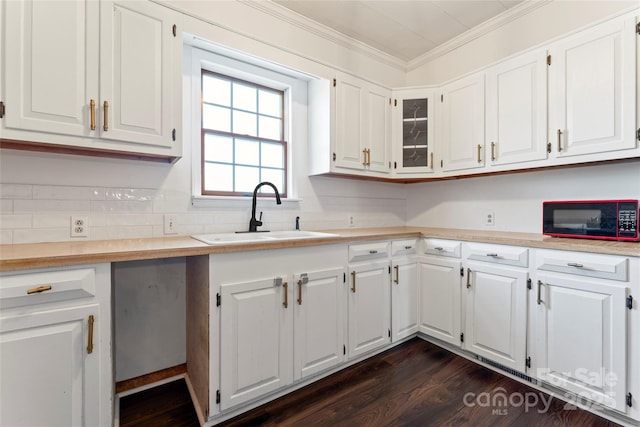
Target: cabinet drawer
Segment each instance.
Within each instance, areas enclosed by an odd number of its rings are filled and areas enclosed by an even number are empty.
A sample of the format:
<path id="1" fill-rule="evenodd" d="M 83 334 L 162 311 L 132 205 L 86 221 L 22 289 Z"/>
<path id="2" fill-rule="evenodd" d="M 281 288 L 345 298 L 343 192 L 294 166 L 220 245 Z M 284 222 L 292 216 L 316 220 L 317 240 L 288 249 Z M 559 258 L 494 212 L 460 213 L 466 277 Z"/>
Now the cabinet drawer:
<path id="1" fill-rule="evenodd" d="M 349 262 L 353 262 L 371 259 L 376 259 L 388 257 L 389 253 L 389 242 L 375 242 L 372 243 L 349 245 Z"/>
<path id="2" fill-rule="evenodd" d="M 499 245 L 469 243 L 465 243 L 463 250 L 464 255 L 467 259 L 521 267 L 528 267 L 529 263 L 529 249 L 527 248 Z"/>
<path id="3" fill-rule="evenodd" d="M 94 297 L 96 285 L 95 268 L 83 268 L 82 269 L 60 270 L 47 271 L 19 274 L 8 274 L 0 277 L 0 308 L 7 308 L 89 297 Z"/>
<path id="4" fill-rule="evenodd" d="M 621 281 L 628 281 L 628 266 L 629 262 L 628 258 L 610 255 L 590 254 L 579 252 L 544 250 L 537 250 L 535 257 L 536 268 L 542 270 L 553 271 L 577 275 L 609 279 Z"/>
<path id="5" fill-rule="evenodd" d="M 425 254 L 444 256 L 449 257 L 460 258 L 461 254 L 461 243 L 456 241 L 443 240 L 441 239 L 427 238 L 423 240 L 423 248 Z"/>
<path id="6" fill-rule="evenodd" d="M 392 241 L 391 246 L 391 252 L 392 256 L 398 256 L 414 254 L 418 251 L 416 249 L 417 243 L 417 239 L 406 239 L 402 240 Z"/>

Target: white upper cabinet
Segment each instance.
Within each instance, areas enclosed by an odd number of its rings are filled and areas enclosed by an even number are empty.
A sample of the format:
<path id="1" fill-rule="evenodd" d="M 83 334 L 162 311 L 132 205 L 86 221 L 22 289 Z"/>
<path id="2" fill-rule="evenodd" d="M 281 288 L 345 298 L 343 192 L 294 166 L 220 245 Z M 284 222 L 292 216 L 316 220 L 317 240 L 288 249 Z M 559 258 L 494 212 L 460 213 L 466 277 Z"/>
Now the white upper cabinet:
<path id="1" fill-rule="evenodd" d="M 392 125 L 393 133 L 392 141 L 393 151 L 393 174 L 400 176 L 422 174 L 431 174 L 434 170 L 434 153 L 433 149 L 434 139 L 434 118 L 433 93 L 430 89 L 405 89 L 393 92 L 393 105 L 392 109 L 393 119 Z"/>
<path id="2" fill-rule="evenodd" d="M 547 158 L 546 122 L 547 118 L 547 69 L 545 51 L 536 51 L 499 64 L 489 69 L 486 74 L 486 127 L 487 161 L 491 166 L 508 165 L 515 168 L 518 164 Z"/>
<path id="3" fill-rule="evenodd" d="M 338 74 L 335 80 L 335 141 L 336 167 L 367 171 L 389 173 L 389 152 L 391 132 L 390 101 L 391 97 L 390 90 L 372 84 L 363 80 L 344 74 Z"/>
<path id="4" fill-rule="evenodd" d="M 479 73 L 453 82 L 441 88 L 441 96 L 438 104 L 440 127 L 438 148 L 440 155 L 442 172 L 459 171 L 482 168 L 485 164 L 484 117 L 484 102 L 485 90 L 484 73 Z"/>
<path id="5" fill-rule="evenodd" d="M 99 3 L 92 1 L 11 1 L 5 3 L 5 31 L 12 36 L 5 39 L 5 104 L 8 111 L 3 121 L 6 128 L 30 130 L 80 136 L 91 136 L 97 132 L 90 130 L 90 99 L 98 103 L 99 40 Z"/>
<path id="6" fill-rule="evenodd" d="M 635 18 L 626 17 L 609 21 L 561 41 L 550 47 L 549 84 L 549 137 L 557 158 L 579 155 L 610 152 L 637 147 L 635 119 L 637 77 L 635 67 L 636 46 Z M 618 158 L 624 155 L 616 154 Z"/>
<path id="7" fill-rule="evenodd" d="M 101 6 L 101 71 L 100 88 L 102 115 L 101 137 L 171 148 L 178 136 L 173 133 L 180 110 L 175 111 L 172 107 L 176 102 L 172 91 L 174 80 L 180 75 L 173 72 L 173 63 L 180 60 L 170 47 L 174 44 L 172 13 L 169 9 L 161 8 L 147 2 L 114 2 L 102 1 Z"/>
<path id="8" fill-rule="evenodd" d="M 5 74 L 4 78 L 6 115 L 2 120 L 1 137 L 29 144 L 51 144 L 79 149 L 104 150 L 148 155 L 165 158 L 177 158 L 182 154 L 179 141 L 181 109 L 180 94 L 180 39 L 177 35 L 175 12 L 150 2 L 76 1 L 41 1 L 25 0 L 7 2 L 4 18 L 7 33 L 15 35 L 7 39 L 4 58 Z"/>

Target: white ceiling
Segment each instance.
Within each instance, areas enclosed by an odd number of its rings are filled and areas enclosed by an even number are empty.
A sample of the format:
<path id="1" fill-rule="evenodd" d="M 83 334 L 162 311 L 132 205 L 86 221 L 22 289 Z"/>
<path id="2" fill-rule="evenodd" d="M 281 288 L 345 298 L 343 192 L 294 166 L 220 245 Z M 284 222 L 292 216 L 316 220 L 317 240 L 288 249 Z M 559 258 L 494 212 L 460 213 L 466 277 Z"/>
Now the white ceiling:
<path id="1" fill-rule="evenodd" d="M 350 37 L 404 61 L 410 61 L 518 4 L 524 0 L 341 0 L 273 0 L 278 4 Z"/>

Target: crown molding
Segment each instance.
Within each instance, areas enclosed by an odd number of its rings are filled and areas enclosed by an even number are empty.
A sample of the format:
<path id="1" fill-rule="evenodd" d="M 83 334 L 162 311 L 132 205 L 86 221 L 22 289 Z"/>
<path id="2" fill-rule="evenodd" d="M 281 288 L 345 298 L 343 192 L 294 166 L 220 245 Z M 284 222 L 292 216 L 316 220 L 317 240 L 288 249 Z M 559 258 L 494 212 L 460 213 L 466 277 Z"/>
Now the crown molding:
<path id="1" fill-rule="evenodd" d="M 472 28 L 465 32 L 408 62 L 406 67 L 407 71 L 413 70 L 468 43 L 517 19 L 528 14 L 537 9 L 553 1 L 554 0 L 526 0 L 521 3 Z"/>
<path id="2" fill-rule="evenodd" d="M 240 3 L 253 8 L 278 19 L 286 23 L 299 28 L 335 44 L 357 52 L 363 55 L 402 71 L 407 71 L 407 62 L 345 35 L 339 32 L 269 0 L 236 0 Z"/>

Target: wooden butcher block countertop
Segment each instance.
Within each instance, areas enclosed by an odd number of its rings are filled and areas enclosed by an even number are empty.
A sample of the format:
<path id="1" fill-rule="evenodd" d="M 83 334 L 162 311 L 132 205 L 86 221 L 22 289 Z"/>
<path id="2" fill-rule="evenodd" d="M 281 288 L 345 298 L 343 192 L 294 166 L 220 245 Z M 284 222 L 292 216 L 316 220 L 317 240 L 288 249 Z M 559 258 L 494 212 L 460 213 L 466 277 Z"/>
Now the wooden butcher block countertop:
<path id="1" fill-rule="evenodd" d="M 6 271 L 48 267 L 59 267 L 86 264 L 203 255 L 214 253 L 222 253 L 299 247 L 401 238 L 428 237 L 464 241 L 597 253 L 640 257 L 640 242 L 622 242 L 548 237 L 540 234 L 440 228 L 410 227 L 386 227 L 382 228 L 321 230 L 336 235 L 330 237 L 243 243 L 237 243 L 226 245 L 209 245 L 187 236 L 93 241 L 0 245 L 0 271 Z"/>

